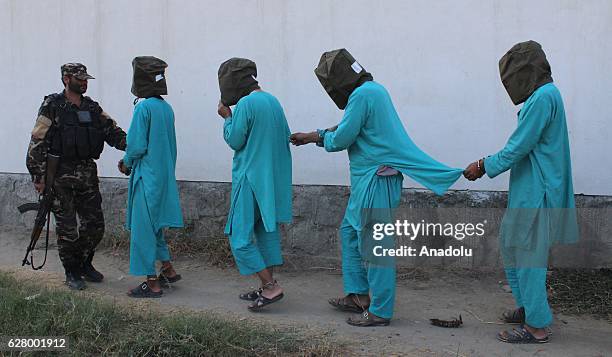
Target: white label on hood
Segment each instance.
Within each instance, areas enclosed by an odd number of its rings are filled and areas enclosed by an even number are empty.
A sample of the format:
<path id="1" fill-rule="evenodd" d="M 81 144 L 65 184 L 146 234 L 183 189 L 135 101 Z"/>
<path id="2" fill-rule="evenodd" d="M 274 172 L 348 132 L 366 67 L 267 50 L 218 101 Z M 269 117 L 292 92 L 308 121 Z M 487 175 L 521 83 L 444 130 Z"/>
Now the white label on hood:
<path id="1" fill-rule="evenodd" d="M 155 78 L 156 82 L 157 82 L 163 79 L 164 78 L 163 74 L 157 74 Z"/>
<path id="2" fill-rule="evenodd" d="M 359 63 L 356 60 L 351 66 L 351 67 L 356 73 L 360 73 L 363 70 Z"/>

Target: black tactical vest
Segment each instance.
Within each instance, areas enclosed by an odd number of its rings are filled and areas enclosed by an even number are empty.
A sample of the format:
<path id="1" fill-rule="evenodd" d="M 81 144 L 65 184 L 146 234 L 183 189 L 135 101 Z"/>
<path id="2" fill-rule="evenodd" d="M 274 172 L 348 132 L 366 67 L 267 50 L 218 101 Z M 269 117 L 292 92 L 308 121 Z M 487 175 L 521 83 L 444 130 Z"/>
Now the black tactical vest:
<path id="1" fill-rule="evenodd" d="M 98 159 L 103 150 L 105 137 L 100 117 L 101 109 L 97 103 L 87 98 L 83 98 L 85 110 L 78 109 L 74 106 L 67 102 L 64 96 L 60 94 L 52 94 L 51 98 L 59 119 L 58 126 L 53 137 L 52 150 L 60 155 L 63 161 L 70 160 L 75 160 Z"/>

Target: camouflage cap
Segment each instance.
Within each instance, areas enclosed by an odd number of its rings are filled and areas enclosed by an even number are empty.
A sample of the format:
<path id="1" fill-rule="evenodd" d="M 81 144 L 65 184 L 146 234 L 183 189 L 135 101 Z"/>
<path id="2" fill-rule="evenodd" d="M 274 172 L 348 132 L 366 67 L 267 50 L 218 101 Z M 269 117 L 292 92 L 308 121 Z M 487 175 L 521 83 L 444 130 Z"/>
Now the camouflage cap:
<path id="1" fill-rule="evenodd" d="M 81 80 L 91 79 L 95 79 L 94 77 L 88 74 L 86 66 L 80 63 L 67 63 L 61 66 L 62 76 L 67 75 L 73 76 Z"/>

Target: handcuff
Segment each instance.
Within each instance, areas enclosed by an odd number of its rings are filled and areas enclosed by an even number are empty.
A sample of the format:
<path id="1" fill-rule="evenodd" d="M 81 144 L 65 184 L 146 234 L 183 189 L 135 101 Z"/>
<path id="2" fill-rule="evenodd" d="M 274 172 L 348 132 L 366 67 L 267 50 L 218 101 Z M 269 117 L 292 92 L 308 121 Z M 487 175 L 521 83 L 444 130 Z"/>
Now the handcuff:
<path id="1" fill-rule="evenodd" d="M 328 129 L 317 129 L 318 139 L 316 143 L 316 145 L 320 147 L 324 147 L 324 139 L 325 135 L 328 131 Z"/>

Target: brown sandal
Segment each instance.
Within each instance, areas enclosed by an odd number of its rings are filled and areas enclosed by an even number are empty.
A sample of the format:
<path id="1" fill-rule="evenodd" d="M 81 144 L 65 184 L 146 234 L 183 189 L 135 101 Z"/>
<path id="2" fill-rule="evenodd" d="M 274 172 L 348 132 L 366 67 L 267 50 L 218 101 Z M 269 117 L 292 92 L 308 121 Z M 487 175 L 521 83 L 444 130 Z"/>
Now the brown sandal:
<path id="1" fill-rule="evenodd" d="M 175 275 L 170 277 L 171 276 L 166 275 L 166 270 L 167 272 L 168 268 L 165 269 L 162 267 L 158 276 L 158 279 L 162 288 L 167 288 L 171 287 L 171 284 L 173 284 L 181 280 L 182 276 L 179 274 L 175 272 Z"/>
<path id="2" fill-rule="evenodd" d="M 349 317 L 346 322 L 352 326 L 365 327 L 388 326 L 390 323 L 390 319 L 382 318 L 372 314 L 367 310 L 362 313 L 362 314 Z"/>
<path id="3" fill-rule="evenodd" d="M 352 293 L 340 298 L 333 298 L 328 300 L 328 303 L 337 309 L 344 312 L 362 313 L 369 308 L 369 304 L 366 305 L 362 304 L 357 294 Z"/>
<path id="4" fill-rule="evenodd" d="M 524 307 L 519 307 L 521 308 L 506 311 L 501 315 L 500 320 L 506 323 L 511 324 L 524 324 L 525 322 L 525 311 Z"/>

